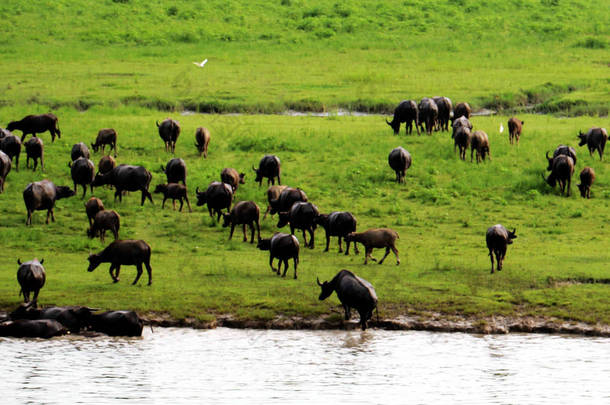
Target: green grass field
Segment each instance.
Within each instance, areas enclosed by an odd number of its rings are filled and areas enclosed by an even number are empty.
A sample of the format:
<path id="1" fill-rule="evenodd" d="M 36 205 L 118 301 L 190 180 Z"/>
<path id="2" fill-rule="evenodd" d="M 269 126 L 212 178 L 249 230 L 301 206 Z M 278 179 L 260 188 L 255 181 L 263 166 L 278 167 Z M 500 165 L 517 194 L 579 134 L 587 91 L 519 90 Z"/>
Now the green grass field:
<path id="1" fill-rule="evenodd" d="M 204 2 L 120 0 L 6 1 L 0 3 L 0 15 L 5 23 L 0 38 L 0 126 L 29 114 L 53 111 L 58 117 L 63 137 L 52 144 L 48 133 L 42 135 L 46 150 L 45 173 L 26 171 L 23 153 L 20 171 L 10 171 L 0 205 L 0 308 L 11 308 L 19 302 L 16 259 L 44 258 L 48 278 L 39 303 L 165 312 L 176 318 L 191 317 L 207 320 L 219 314 L 231 314 L 241 319 L 270 319 L 279 314 L 318 316 L 337 306 L 337 298 L 320 303 L 315 278 L 328 279 L 344 267 L 371 281 L 378 291 L 381 316 L 437 311 L 449 315 L 539 315 L 610 324 L 608 253 L 610 184 L 608 166 L 578 147 L 579 158 L 569 199 L 544 184 L 540 175 L 546 167 L 544 153 L 562 143 L 577 146 L 577 131 L 610 124 L 608 0 L 597 2 L 553 0 L 433 1 L 336 2 L 289 0 L 271 2 L 209 1 Z M 224 166 L 249 173 L 235 200 L 255 200 L 264 212 L 266 187 L 254 184 L 252 168 L 264 154 L 275 153 L 282 159 L 282 183 L 303 188 L 322 213 L 348 209 L 358 218 L 359 230 L 385 226 L 399 231 L 400 267 L 390 255 L 383 265 L 363 265 L 364 256 L 339 256 L 335 238 L 328 253 L 323 253 L 324 231 L 317 230 L 315 250 L 302 249 L 298 281 L 274 277 L 268 266 L 268 253 L 242 242 L 239 229 L 228 243 L 228 231 L 211 220 L 206 209 L 195 208 L 193 213 L 160 210 L 160 195 L 154 195 L 156 205 L 139 206 L 139 193 L 132 193 L 115 205 L 111 189 L 95 190 L 108 208 L 119 211 L 122 221 L 121 237 L 144 239 L 153 247 L 153 286 L 130 286 L 136 269 L 124 266 L 119 284 L 112 284 L 106 265 L 87 273 L 87 254 L 103 249 L 100 241 L 86 239 L 87 220 L 80 195 L 57 203 L 55 224 L 44 225 L 45 212 L 36 212 L 33 227 L 25 227 L 26 212 L 21 193 L 29 182 L 49 178 L 57 184 L 71 185 L 68 163 L 71 146 L 78 141 L 92 142 L 100 128 L 113 127 L 118 131 L 118 162 L 143 165 L 154 173 L 151 187 L 166 180 L 160 169 L 172 156 L 165 153 L 154 122 L 169 116 L 179 120 L 183 129 L 175 153 L 187 162 L 191 204 L 195 204 L 194 190 L 218 179 Z M 333 112 L 339 109 L 389 113 L 400 100 L 441 94 L 480 108 L 499 110 L 499 115 L 473 118 L 474 127 L 490 134 L 493 161 L 478 165 L 457 160 L 450 135 L 395 137 L 382 116 L 291 117 L 280 115 L 181 114 L 184 109 L 201 112 L 273 113 L 288 109 Z M 491 276 L 484 231 L 498 222 L 517 229 L 518 238 L 509 248 L 504 271 Z M 386 161 L 389 151 L 400 144 L 414 156 L 405 185 L 397 185 Z M 500 135 L 497 128 L 516 112 L 525 123 L 520 146 L 509 146 L 507 133 Z M 198 158 L 193 142 L 197 126 L 207 126 L 213 133 L 208 160 Z M 578 197 L 578 172 L 588 164 L 597 174 L 590 201 Z M 277 217 L 262 222 L 263 237 L 275 233 Z M 210 60 L 202 70 L 192 61 Z"/>

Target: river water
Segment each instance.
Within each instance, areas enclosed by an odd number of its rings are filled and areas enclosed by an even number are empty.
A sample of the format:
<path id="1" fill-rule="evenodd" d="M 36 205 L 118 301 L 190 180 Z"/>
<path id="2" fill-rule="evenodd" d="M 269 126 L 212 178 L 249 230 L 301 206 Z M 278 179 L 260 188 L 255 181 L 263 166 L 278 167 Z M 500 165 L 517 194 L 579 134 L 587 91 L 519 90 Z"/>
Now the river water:
<path id="1" fill-rule="evenodd" d="M 598 338 L 516 334 L 487 336 L 451 333 L 370 330 L 364 331 L 288 331 L 228 329 L 200 330 L 173 328 L 157 328 L 153 331 L 146 329 L 143 338 L 122 338 L 69 336 L 49 340 L 0 338 L 0 404 L 126 403 L 131 404 L 238 403 L 257 404 L 261 403 L 430 404 L 610 404 L 610 339 Z"/>

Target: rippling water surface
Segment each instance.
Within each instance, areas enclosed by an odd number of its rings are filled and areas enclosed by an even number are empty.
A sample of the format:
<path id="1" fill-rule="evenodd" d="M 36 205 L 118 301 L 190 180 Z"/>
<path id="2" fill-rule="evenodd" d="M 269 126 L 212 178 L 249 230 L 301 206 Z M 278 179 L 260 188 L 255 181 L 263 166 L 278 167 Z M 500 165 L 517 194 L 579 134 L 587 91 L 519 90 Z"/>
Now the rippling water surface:
<path id="1" fill-rule="evenodd" d="M 513 335 L 490 336 L 369 330 L 365 331 L 283 331 L 218 329 L 205 331 L 173 328 L 156 328 L 153 334 L 148 328 L 142 338 L 88 338 L 72 336 L 48 340 L 0 338 L 0 403 L 100 404 L 107 403 L 151 404 L 214 403 L 330 403 L 429 404 L 436 403 L 535 404 L 610 403 L 610 339 L 537 335 Z"/>

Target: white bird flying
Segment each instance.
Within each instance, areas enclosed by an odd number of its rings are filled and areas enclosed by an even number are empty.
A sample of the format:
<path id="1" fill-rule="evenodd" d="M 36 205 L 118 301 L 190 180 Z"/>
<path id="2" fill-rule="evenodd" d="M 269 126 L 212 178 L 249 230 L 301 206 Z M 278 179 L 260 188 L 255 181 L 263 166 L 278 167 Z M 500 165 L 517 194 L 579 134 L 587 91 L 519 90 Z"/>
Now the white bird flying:
<path id="1" fill-rule="evenodd" d="M 504 129 L 502 122 L 500 125 L 499 132 L 502 133 L 503 133 Z"/>
<path id="2" fill-rule="evenodd" d="M 203 60 L 201 63 L 195 62 L 192 63 L 200 67 L 205 67 L 203 66 L 207 63 L 208 59 Z"/>

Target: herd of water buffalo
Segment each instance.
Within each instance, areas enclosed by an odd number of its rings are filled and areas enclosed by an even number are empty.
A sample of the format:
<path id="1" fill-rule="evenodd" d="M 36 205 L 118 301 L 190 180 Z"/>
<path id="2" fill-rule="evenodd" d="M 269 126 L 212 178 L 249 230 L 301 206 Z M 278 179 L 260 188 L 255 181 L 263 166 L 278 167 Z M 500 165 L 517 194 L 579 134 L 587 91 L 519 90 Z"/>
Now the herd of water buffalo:
<path id="1" fill-rule="evenodd" d="M 304 246 L 313 249 L 317 225 L 325 229 L 327 252 L 332 235 L 338 237 L 339 252 L 343 252 L 342 241 L 346 243 L 345 255 L 349 254 L 349 244 L 354 243 L 354 251 L 358 253 L 357 242 L 365 247 L 365 265 L 371 257 L 374 248 L 386 248 L 381 264 L 392 250 L 398 266 L 400 262 L 396 246 L 397 232 L 387 228 L 376 228 L 356 233 L 357 220 L 350 212 L 337 211 L 322 215 L 301 189 L 281 185 L 281 161 L 276 155 L 265 155 L 253 169 L 260 187 L 267 178 L 267 208 L 264 216 L 278 214 L 278 227 L 290 226 L 291 234 L 278 232 L 269 238 L 260 238 L 259 206 L 254 201 L 240 201 L 232 206 L 235 194 L 245 175 L 232 168 L 223 169 L 219 181 L 212 181 L 204 192 L 196 188 L 197 206 L 207 205 L 210 216 L 218 221 L 223 218 L 223 227 L 231 227 L 229 240 L 238 224 L 242 226 L 243 240 L 247 242 L 246 226 L 251 228 L 250 244 L 254 242 L 255 227 L 259 249 L 269 251 L 269 266 L 279 275 L 285 276 L 292 259 L 296 280 L 300 246 L 299 240 L 294 236 L 295 230 L 302 230 Z M 149 187 L 153 175 L 144 167 L 124 164 L 117 165 L 110 152 L 117 156 L 117 132 L 109 127 L 100 130 L 91 146 L 95 152 L 101 149 L 103 156 L 99 161 L 97 174 L 87 145 L 81 141 L 73 146 L 69 166 L 74 188 L 59 186 L 48 180 L 29 183 L 23 192 L 27 214 L 26 225 L 31 225 L 33 213 L 38 210 L 47 210 L 46 222 L 55 221 L 53 210 L 57 200 L 75 195 L 79 184 L 83 190 L 83 199 L 87 189 L 107 185 L 115 188 L 115 201 L 127 191 L 141 191 L 141 206 L 148 200 L 153 202 Z M 142 321 L 132 311 L 110 311 L 99 315 L 88 307 L 55 307 L 51 309 L 37 309 L 37 296 L 45 281 L 45 272 L 41 261 L 35 260 L 19 264 L 18 279 L 25 302 L 0 325 L 0 335 L 45 337 L 86 328 L 118 334 L 139 335 L 142 329 Z M 471 147 L 471 162 L 476 151 L 477 163 L 491 157 L 489 139 L 484 131 L 473 131 L 469 103 L 459 103 L 454 107 L 448 97 L 423 98 L 418 104 L 413 100 L 403 101 L 396 107 L 392 121 L 386 121 L 397 135 L 404 121 L 406 134 L 412 134 L 414 124 L 417 132 L 449 131 L 451 125 L 454 150 L 459 148 L 460 159 L 465 160 L 466 150 Z M 115 210 L 105 210 L 101 199 L 92 196 L 84 205 L 89 222 L 88 236 L 92 238 L 99 236 L 103 243 L 106 231 L 112 231 L 115 240 L 99 253 L 90 255 L 88 271 L 92 271 L 102 263 L 110 263 L 109 273 L 114 282 L 118 282 L 121 265 L 136 265 L 137 274 L 133 284 L 137 283 L 146 266 L 149 286 L 152 282 L 151 247 L 143 240 L 119 240 L 120 216 Z M 14 160 L 18 171 L 21 144 L 25 145 L 28 169 L 31 158 L 36 171 L 38 160 L 44 168 L 44 146 L 37 134 L 49 131 L 53 141 L 61 136 L 57 118 L 54 114 L 29 115 L 19 121 L 10 122 L 5 130 L 0 128 L 0 193 Z M 377 297 L 373 286 L 367 281 L 346 270 L 341 270 L 330 282 L 318 283 L 321 288 L 320 301 L 335 291 L 345 310 L 345 318 L 349 320 L 351 307 L 360 312 L 360 323 L 363 330 L 377 305 Z M 157 185 L 153 193 L 163 194 L 163 207 L 167 199 L 180 202 L 180 212 L 185 201 L 192 212 L 186 185 L 186 164 L 183 159 L 173 158 L 162 168 L 168 183 Z M 563 195 L 566 187 L 568 196 L 576 158 L 575 149 L 560 144 L 551 157 L 547 154 L 549 175 L 544 180 L 553 187 L 559 183 Z M 507 247 L 517 235 L 499 224 L 488 228 L 486 239 L 493 274 L 495 254 L 497 270 L 501 270 Z M 402 183 L 412 162 L 411 154 L 401 146 L 391 151 L 388 157 L 389 166 L 396 172 L 396 181 Z M 181 131 L 180 123 L 170 118 L 156 124 L 166 151 L 173 153 Z M 579 133 L 580 145 L 587 145 L 591 154 L 596 150 L 602 160 L 607 134 L 605 128 L 592 128 L 585 134 Z M 211 135 L 208 129 L 201 127 L 195 131 L 195 144 L 200 156 L 207 157 Z M 580 174 L 581 182 L 578 186 L 582 196 L 588 198 L 595 175 L 592 168 L 586 167 Z M 510 144 L 518 143 L 524 122 L 510 117 L 508 124 Z M 61 324 L 61 316 L 78 320 L 69 325 Z M 11 133 L 15 129 L 22 132 L 21 139 Z M 109 154 L 105 156 L 105 146 L 109 146 Z M 33 138 L 23 142 L 29 133 Z M 278 258 L 277 269 L 272 263 Z"/>

